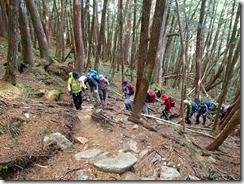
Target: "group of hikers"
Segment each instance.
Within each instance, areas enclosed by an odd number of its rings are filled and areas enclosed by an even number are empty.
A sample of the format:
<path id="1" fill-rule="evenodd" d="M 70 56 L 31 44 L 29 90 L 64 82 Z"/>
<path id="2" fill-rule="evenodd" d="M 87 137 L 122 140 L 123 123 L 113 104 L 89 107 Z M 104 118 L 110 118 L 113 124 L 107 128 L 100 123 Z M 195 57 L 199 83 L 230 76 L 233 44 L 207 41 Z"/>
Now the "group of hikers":
<path id="1" fill-rule="evenodd" d="M 195 124 L 200 124 L 200 119 L 202 116 L 203 122 L 202 120 L 202 125 L 206 125 L 207 116 L 210 110 L 216 110 L 216 109 L 218 105 L 217 103 L 212 103 L 211 101 L 207 100 L 204 101 L 199 103 L 193 102 L 187 101 L 189 100 L 185 100 L 183 101 L 184 107 L 185 110 L 186 108 L 186 113 L 185 122 L 190 125 L 192 124 L 191 118 L 196 112 L 196 120 Z M 163 93 L 159 98 L 161 103 L 164 107 L 162 111 L 162 113 L 160 117 L 161 119 L 163 118 L 166 120 L 170 120 L 170 116 L 172 107 L 175 107 L 175 102 L 173 97 Z M 130 100 L 130 96 L 134 94 L 134 92 L 133 85 L 131 84 L 127 81 L 123 81 L 122 84 L 122 90 L 124 94 L 124 102 L 126 110 L 128 110 L 132 111 L 132 105 Z M 155 102 L 156 96 L 157 96 L 155 92 L 150 89 L 147 92 L 146 100 L 145 101 L 142 111 L 144 114 L 148 114 L 148 103 L 150 103 Z M 223 119 L 227 111 L 227 107 L 223 105 L 221 108 L 220 117 L 220 119 Z"/>
<path id="2" fill-rule="evenodd" d="M 90 69 L 86 75 L 80 76 L 79 72 L 75 71 L 72 71 L 69 73 L 68 86 L 68 92 L 72 95 L 73 101 L 77 110 L 82 110 L 82 93 L 85 93 L 87 90 L 91 102 L 96 102 L 99 104 L 105 105 L 106 103 L 107 92 L 107 88 L 110 84 L 108 80 L 101 74 L 99 75 L 96 70 Z M 191 117 L 197 112 L 195 124 L 200 124 L 200 116 L 203 119 L 202 124 L 204 125 L 206 124 L 207 116 L 210 110 L 216 109 L 217 105 L 216 103 L 212 103 L 208 100 L 199 103 L 193 102 L 187 101 L 189 100 L 184 100 L 183 102 L 186 113 L 185 121 L 188 125 L 192 124 Z M 160 98 L 161 104 L 164 108 L 160 117 L 161 119 L 170 120 L 171 108 L 175 106 L 175 102 L 172 96 L 165 94 L 160 94 Z M 132 104 L 130 98 L 134 93 L 134 88 L 132 84 L 127 81 L 122 81 L 122 90 L 124 94 L 124 104 L 126 110 L 132 111 Z M 152 103 L 156 101 L 156 94 L 153 90 L 149 89 L 147 93 L 146 99 L 142 111 L 144 114 L 148 114 L 148 103 Z M 226 107 L 222 106 L 221 111 L 220 117 L 222 120 L 227 111 Z M 71 70 L 74 68 L 70 62 L 68 65 Z"/>
<path id="3" fill-rule="evenodd" d="M 82 94 L 88 91 L 89 98 L 91 102 L 96 102 L 96 104 L 100 104 L 104 105 L 106 104 L 107 90 L 107 86 L 111 84 L 109 82 L 102 74 L 98 75 L 98 72 L 95 70 L 89 70 L 87 74 L 85 75 L 80 76 L 79 72 L 77 71 L 72 71 L 69 74 L 68 83 L 67 87 L 69 92 L 72 96 L 74 104 L 77 110 L 81 110 L 82 108 L 82 101 L 83 103 Z M 70 68 L 71 71 L 73 69 L 72 63 L 67 64 Z"/>

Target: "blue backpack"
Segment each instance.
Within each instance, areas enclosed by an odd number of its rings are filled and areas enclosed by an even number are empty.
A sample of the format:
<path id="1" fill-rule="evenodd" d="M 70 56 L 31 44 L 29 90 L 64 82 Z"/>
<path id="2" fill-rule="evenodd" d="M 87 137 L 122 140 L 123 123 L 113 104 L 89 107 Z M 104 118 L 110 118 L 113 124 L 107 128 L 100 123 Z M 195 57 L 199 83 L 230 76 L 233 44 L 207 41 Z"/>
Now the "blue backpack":
<path id="1" fill-rule="evenodd" d="M 89 70 L 89 71 L 86 75 L 86 77 L 95 79 L 95 80 L 99 85 L 100 80 L 98 74 L 98 72 L 97 71 L 92 69 L 93 70 Z"/>
<path id="2" fill-rule="evenodd" d="M 89 77 L 93 77 L 98 75 L 98 72 L 97 71 L 92 69 L 93 70 L 89 70 L 86 76 Z"/>
<path id="3" fill-rule="evenodd" d="M 195 102 L 191 102 L 191 106 L 194 107 L 192 109 L 192 113 L 195 113 L 196 112 L 198 108 L 198 104 Z"/>
<path id="4" fill-rule="evenodd" d="M 211 102 L 208 100 L 204 101 L 203 103 L 207 105 L 207 106 L 209 110 L 211 106 Z"/>

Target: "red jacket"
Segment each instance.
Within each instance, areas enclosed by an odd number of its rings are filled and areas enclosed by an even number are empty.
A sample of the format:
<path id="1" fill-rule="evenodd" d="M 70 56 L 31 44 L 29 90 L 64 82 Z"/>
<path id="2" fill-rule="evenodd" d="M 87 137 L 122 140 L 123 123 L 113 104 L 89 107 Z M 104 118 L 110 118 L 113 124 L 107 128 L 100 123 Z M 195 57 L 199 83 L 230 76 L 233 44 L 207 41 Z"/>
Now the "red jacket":
<path id="1" fill-rule="evenodd" d="M 164 103 L 165 107 L 165 111 L 168 113 L 170 113 L 171 106 L 171 102 L 169 98 L 167 98 Z"/>

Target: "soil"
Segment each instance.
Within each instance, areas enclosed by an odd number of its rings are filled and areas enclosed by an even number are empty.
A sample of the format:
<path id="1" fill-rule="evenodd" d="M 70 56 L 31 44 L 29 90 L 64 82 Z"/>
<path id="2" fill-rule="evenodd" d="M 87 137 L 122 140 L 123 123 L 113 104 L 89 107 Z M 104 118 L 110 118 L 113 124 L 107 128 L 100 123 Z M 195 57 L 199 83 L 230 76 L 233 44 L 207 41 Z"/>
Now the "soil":
<path id="1" fill-rule="evenodd" d="M 180 180 L 187 180 L 194 176 L 202 180 L 241 180 L 241 175 L 240 170 L 241 166 L 240 157 L 240 136 L 235 134 L 229 136 L 217 151 L 209 152 L 203 149 L 215 139 L 209 135 L 211 130 L 203 130 L 203 125 L 192 125 L 185 133 L 180 126 L 179 107 L 177 103 L 172 112 L 173 115 L 171 119 L 174 124 L 165 122 L 159 120 L 160 114 L 162 107 L 159 103 L 150 104 L 149 115 L 159 119 L 142 116 L 143 124 L 137 124 L 127 120 L 131 112 L 125 110 L 122 97 L 110 90 L 106 106 L 99 105 L 97 106 L 88 101 L 87 95 L 85 96 L 82 106 L 82 111 L 78 111 L 71 107 L 72 102 L 71 98 L 66 89 L 66 81 L 54 82 L 48 77 L 41 78 L 33 74 L 33 70 L 27 70 L 22 73 L 18 74 L 16 87 L 11 86 L 2 81 L 0 82 L 1 88 L 0 109 L 1 113 L 0 118 L 0 159 L 2 175 L 2 180 L 75 180 L 75 171 L 82 169 L 91 180 L 124 180 L 124 175 L 103 172 L 92 166 L 86 159 L 76 160 L 73 153 L 68 151 L 62 151 L 59 146 L 54 144 L 48 145 L 43 142 L 43 136 L 53 133 L 59 132 L 68 138 L 73 144 L 75 150 L 79 152 L 89 149 L 99 149 L 114 156 L 120 151 L 124 149 L 123 144 L 133 138 L 137 143 L 138 153 L 133 152 L 138 158 L 137 162 L 130 171 L 141 180 L 154 179 L 159 181 L 159 171 L 161 166 L 165 165 L 173 167 L 177 169 L 181 175 Z M 58 89 L 62 91 L 60 98 L 57 102 L 51 100 L 45 95 L 41 97 L 32 96 L 41 89 Z M 92 115 L 101 109 L 107 118 L 108 122 L 92 118 Z M 75 137 L 86 137 L 89 141 L 83 145 Z M 121 83 L 117 82 L 110 86 L 110 88 L 119 91 Z M 2 54 L 0 61 L 1 65 L 7 61 Z M 143 155 L 139 154 L 146 149 L 148 150 L 147 154 Z M 1 78 L 3 77 L 4 69 L 5 68 L 1 67 Z M 208 118 L 209 129 L 211 128 L 211 122 Z M 29 115 L 28 119 L 25 114 Z"/>

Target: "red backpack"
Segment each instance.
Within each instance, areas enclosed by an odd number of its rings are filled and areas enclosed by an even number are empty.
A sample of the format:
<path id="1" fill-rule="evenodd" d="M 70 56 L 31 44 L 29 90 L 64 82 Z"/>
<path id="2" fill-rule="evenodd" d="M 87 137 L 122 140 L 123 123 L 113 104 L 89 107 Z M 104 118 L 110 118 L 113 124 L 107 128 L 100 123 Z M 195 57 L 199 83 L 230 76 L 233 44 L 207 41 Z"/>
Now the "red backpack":
<path id="1" fill-rule="evenodd" d="M 148 95 L 147 100 L 148 103 L 152 103 L 155 102 L 156 96 L 154 91 L 150 89 L 149 89 L 147 93 L 147 97 Z"/>
<path id="2" fill-rule="evenodd" d="M 128 85 L 129 93 L 129 95 L 134 95 L 134 87 L 130 82 Z"/>

